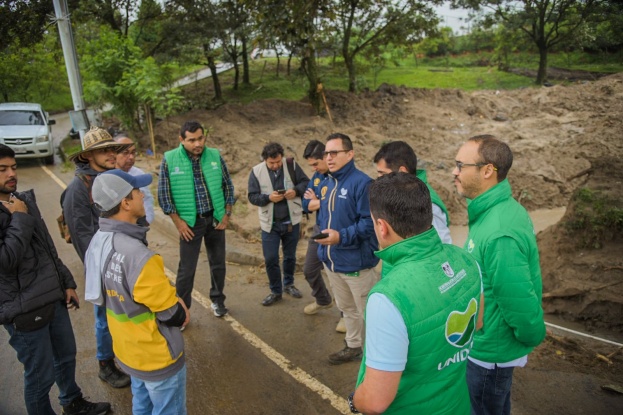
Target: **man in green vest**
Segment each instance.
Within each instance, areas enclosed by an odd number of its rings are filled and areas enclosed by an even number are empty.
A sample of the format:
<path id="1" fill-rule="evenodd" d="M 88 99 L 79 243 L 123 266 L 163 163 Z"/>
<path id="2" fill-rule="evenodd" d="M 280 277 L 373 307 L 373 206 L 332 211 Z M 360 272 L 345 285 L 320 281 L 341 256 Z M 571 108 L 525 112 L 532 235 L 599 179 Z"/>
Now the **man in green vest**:
<path id="1" fill-rule="evenodd" d="M 431 226 L 432 214 L 431 201 L 427 185 L 413 174 L 391 173 L 376 180 L 369 188 L 370 208 L 375 232 L 381 250 L 374 253 L 392 268 L 369 292 L 365 317 L 366 338 L 364 358 L 361 365 L 355 392 L 349 396 L 350 412 L 396 414 L 428 414 L 469 415 L 470 401 L 465 377 L 466 365 L 478 319 L 482 288 L 480 271 L 477 262 L 459 247 L 442 243 L 438 234 Z"/>
<path id="2" fill-rule="evenodd" d="M 233 184 L 226 165 L 218 150 L 207 146 L 203 127 L 197 121 L 186 121 L 182 127 L 179 135 L 180 144 L 178 148 L 166 152 L 160 168 L 158 187 L 158 198 L 160 206 L 165 214 L 170 216 L 180 235 L 180 260 L 178 268 L 176 284 L 177 295 L 181 298 L 190 310 L 192 294 L 196 269 L 202 241 L 205 245 L 209 262 L 211 282 L 210 297 L 214 314 L 218 317 L 226 315 L 228 311 L 225 305 L 226 297 L 223 292 L 226 272 L 225 231 L 235 202 Z"/>
<path id="3" fill-rule="evenodd" d="M 437 231 L 443 243 L 451 244 L 452 240 L 449 228 L 450 220 L 448 210 L 440 197 L 428 183 L 426 171 L 422 169 L 417 169 L 418 160 L 413 148 L 403 141 L 393 141 L 382 146 L 373 158 L 376 165 L 377 171 L 379 177 L 392 172 L 404 172 L 414 174 L 427 185 L 432 201 L 432 215 L 433 213 L 432 225 Z"/>
<path id="4" fill-rule="evenodd" d="M 538 251 L 533 224 L 526 210 L 513 198 L 510 185 L 506 177 L 512 164 L 513 156 L 509 146 L 491 135 L 483 135 L 470 138 L 459 150 L 455 160 L 454 181 L 458 193 L 467 199 L 469 230 L 464 249 L 473 255 L 482 267 L 485 304 L 483 329 L 475 335 L 473 348 L 467 367 L 467 380 L 471 398 L 472 414 L 510 414 L 513 368 L 526 366 L 528 354 L 546 337 L 542 306 L 542 283 Z"/>

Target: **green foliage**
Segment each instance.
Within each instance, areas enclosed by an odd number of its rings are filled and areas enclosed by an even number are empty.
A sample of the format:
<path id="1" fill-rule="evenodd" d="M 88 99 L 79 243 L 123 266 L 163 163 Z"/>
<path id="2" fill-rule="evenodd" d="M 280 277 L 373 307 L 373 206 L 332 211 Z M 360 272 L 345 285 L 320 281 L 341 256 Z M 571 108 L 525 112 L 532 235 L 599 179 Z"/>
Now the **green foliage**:
<path id="1" fill-rule="evenodd" d="M 577 237 L 578 245 L 583 248 L 591 248 L 598 249 L 603 247 L 604 242 L 623 236 L 623 209 L 621 206 L 622 201 L 620 197 L 614 198 L 602 191 L 592 189 L 584 187 L 579 189 L 574 195 L 572 199 L 574 206 L 572 214 L 563 225 Z"/>
<path id="2" fill-rule="evenodd" d="M 117 33 L 107 28 L 102 27 L 99 36 L 91 40 L 86 46 L 86 53 L 82 61 L 85 81 L 84 86 L 85 99 L 102 107 L 107 104 L 113 105 L 111 112 L 117 116 L 128 129 L 141 128 L 139 114 L 145 105 L 153 109 L 159 114 L 165 116 L 174 113 L 181 105 L 181 97 L 177 88 L 165 88 L 172 83 L 172 75 L 176 70 L 175 65 L 158 65 L 152 57 L 143 58 L 141 49 L 134 45 L 131 39 L 121 36 Z"/>
<path id="3" fill-rule="evenodd" d="M 0 101 L 20 101 L 41 103 L 47 111 L 55 111 L 72 108 L 72 103 L 64 64 L 56 30 L 52 28 L 43 38 L 41 42 L 32 44 L 27 47 L 21 47 L 16 44 L 7 49 L 0 56 Z"/>

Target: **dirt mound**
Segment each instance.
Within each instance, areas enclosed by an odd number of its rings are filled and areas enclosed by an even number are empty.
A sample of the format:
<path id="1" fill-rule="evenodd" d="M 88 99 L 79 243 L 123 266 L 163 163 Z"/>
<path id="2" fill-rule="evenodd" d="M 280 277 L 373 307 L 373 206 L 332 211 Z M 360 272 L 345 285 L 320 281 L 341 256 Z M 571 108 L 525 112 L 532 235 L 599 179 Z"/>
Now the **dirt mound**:
<path id="1" fill-rule="evenodd" d="M 564 216 L 559 223 L 538 235 L 543 276 L 544 299 L 543 303 L 545 311 L 584 322 L 589 328 L 594 327 L 605 328 L 623 333 L 623 255 L 623 183 L 623 162 L 617 157 L 607 157 L 591 161 L 592 167 L 587 171 L 588 179 L 582 186 L 575 191 Z"/>
<path id="2" fill-rule="evenodd" d="M 620 181 L 615 183 L 612 163 L 623 157 L 623 74 L 616 74 L 592 82 L 508 91 L 479 91 L 468 93 L 458 90 L 420 89 L 383 85 L 376 90 L 354 94 L 338 91 L 325 91 L 333 120 L 315 115 L 309 103 L 277 100 L 257 101 L 247 105 L 228 104 L 212 111 L 198 110 L 160 122 L 155 127 L 159 149 L 163 151 L 178 145 L 179 128 L 186 119 L 197 119 L 209 128 L 209 145 L 220 148 L 233 177 L 238 202 L 235 206 L 232 227 L 249 245 L 259 240 L 259 226 L 255 207 L 248 203 L 246 193 L 249 170 L 259 161 L 262 147 L 270 141 L 282 142 L 288 156 L 294 156 L 303 166 L 302 151 L 310 139 L 324 140 L 329 133 L 339 131 L 347 134 L 353 139 L 357 166 L 374 178 L 373 156 L 383 143 L 392 140 L 404 140 L 414 147 L 422 165 L 427 169 L 430 182 L 446 203 L 454 224 L 466 224 L 465 201 L 456 195 L 452 179 L 455 155 L 461 144 L 470 136 L 486 133 L 498 136 L 509 144 L 514 154 L 514 162 L 509 177 L 515 196 L 528 210 L 566 206 L 577 188 L 584 185 L 592 188 L 600 183 L 619 190 L 615 195 L 621 200 Z M 585 320 L 591 324 L 611 326 L 621 330 L 623 285 L 607 285 L 621 279 L 621 245 L 606 243 L 601 250 L 573 249 L 575 239 L 560 226 L 539 236 L 546 292 L 546 311 L 568 315 Z M 614 170 L 622 172 L 620 162 Z"/>

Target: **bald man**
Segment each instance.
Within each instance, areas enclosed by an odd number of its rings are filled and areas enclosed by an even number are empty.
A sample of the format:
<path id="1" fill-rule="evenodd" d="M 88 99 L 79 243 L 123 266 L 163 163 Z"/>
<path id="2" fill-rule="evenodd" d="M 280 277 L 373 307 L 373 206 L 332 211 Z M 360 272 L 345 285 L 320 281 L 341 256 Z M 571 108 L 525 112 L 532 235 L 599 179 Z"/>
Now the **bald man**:
<path id="1" fill-rule="evenodd" d="M 125 134 L 119 134 L 114 137 L 114 141 L 120 144 L 131 144 L 131 146 L 116 154 L 116 168 L 128 173 L 133 176 L 145 174 L 143 170 L 134 166 L 137 152 L 135 143 Z M 144 226 L 148 226 L 153 223 L 154 217 L 154 198 L 148 186 L 140 189 L 144 196 L 144 204 L 146 216 L 138 221 L 138 224 Z"/>

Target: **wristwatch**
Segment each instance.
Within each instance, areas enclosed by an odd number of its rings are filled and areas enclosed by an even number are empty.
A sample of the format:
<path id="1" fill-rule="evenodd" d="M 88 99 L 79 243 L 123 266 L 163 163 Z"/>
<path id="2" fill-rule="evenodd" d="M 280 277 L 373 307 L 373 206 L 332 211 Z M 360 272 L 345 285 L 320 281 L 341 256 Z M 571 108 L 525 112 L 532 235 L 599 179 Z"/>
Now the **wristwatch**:
<path id="1" fill-rule="evenodd" d="M 230 217 L 232 215 L 232 211 L 226 211 L 226 215 Z"/>
<path id="2" fill-rule="evenodd" d="M 356 392 L 351 392 L 349 396 L 348 397 L 348 403 L 351 413 L 357 414 L 360 413 L 356 408 L 354 405 L 353 401 L 354 393 Z"/>

